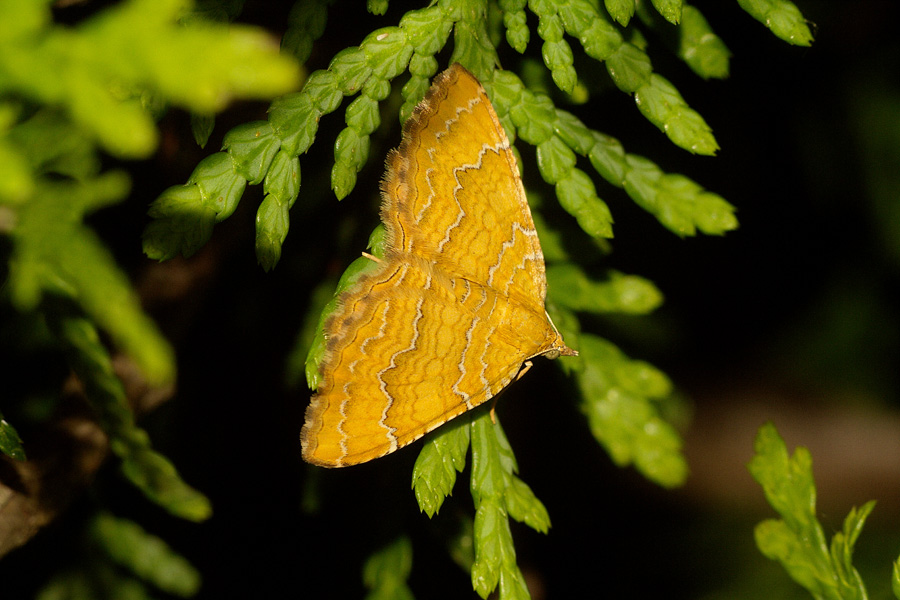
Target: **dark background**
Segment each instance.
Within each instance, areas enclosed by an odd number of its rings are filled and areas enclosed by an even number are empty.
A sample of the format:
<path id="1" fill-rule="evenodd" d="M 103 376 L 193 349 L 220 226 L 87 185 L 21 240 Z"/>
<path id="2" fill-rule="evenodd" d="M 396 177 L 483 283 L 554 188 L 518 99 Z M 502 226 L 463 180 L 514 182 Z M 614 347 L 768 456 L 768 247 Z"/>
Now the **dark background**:
<path id="1" fill-rule="evenodd" d="M 789 47 L 730 2 L 696 2 L 734 55 L 728 80 L 702 82 L 648 34 L 654 68 L 672 81 L 712 127 L 722 149 L 715 158 L 693 156 L 676 148 L 636 111 L 632 99 L 615 91 L 571 110 L 592 126 L 621 140 L 627 151 L 649 157 L 666 171 L 683 173 L 735 204 L 741 228 L 723 237 L 677 238 L 616 189 L 594 178 L 616 221 L 612 252 L 601 265 L 652 279 L 667 297 L 664 307 L 649 317 L 592 321 L 594 332 L 611 339 L 633 357 L 649 361 L 671 375 L 693 416 L 684 434 L 692 475 L 685 489 L 667 492 L 612 464 L 587 431 L 572 385 L 552 363 L 539 361 L 524 383 L 506 390 L 498 408 L 524 478 L 548 508 L 554 526 L 546 537 L 514 524 L 517 555 L 536 599 L 599 596 L 691 598 L 805 598 L 782 570 L 754 550 L 753 524 L 774 515 L 746 471 L 756 428 L 772 419 L 790 446 L 805 445 L 812 450 L 826 535 L 838 530 L 849 508 L 877 498 L 878 506 L 859 542 L 858 562 L 874 598 L 887 590 L 891 563 L 900 548 L 900 419 L 897 414 L 900 287 L 900 44 L 895 32 L 900 6 L 887 0 L 798 2 L 817 35 L 812 48 Z M 186 115 L 173 111 L 163 118 L 164 143 L 154 160 L 126 165 L 136 180 L 129 202 L 98 214 L 94 226 L 110 243 L 178 352 L 179 382 L 176 397 L 142 419 L 156 448 L 171 458 L 186 481 L 211 497 L 215 516 L 200 525 L 172 519 L 122 482 L 110 460 L 88 494 L 27 545 L 0 562 L 1 597 L 27 597 L 79 551 L 76 539 L 87 515 L 99 504 L 137 521 L 185 555 L 203 574 L 202 598 L 362 597 L 361 564 L 371 552 L 405 532 L 415 547 L 410 584 L 418 598 L 474 598 L 468 575 L 453 564 L 444 547 L 463 515 L 473 514 L 465 474 L 435 520 L 419 514 L 409 483 L 417 447 L 349 470 L 327 471 L 305 465 L 300 458 L 299 432 L 309 392 L 285 387 L 285 360 L 306 317 L 313 286 L 338 274 L 359 253 L 376 222 L 381 158 L 400 139 L 397 118 L 387 111 L 355 190 L 339 204 L 328 190 L 333 140 L 342 126 L 342 109 L 324 118 L 312 152 L 301 157 L 302 185 L 281 262 L 272 273 L 262 273 L 253 255 L 254 215 L 261 190 L 249 187 L 236 214 L 217 227 L 211 243 L 195 257 L 155 266 L 141 256 L 139 241 L 147 206 L 167 186 L 184 182 L 197 162 L 219 146 L 223 133 L 236 124 L 265 117 L 266 105 L 246 103 L 222 115 L 206 152 L 193 145 Z M 327 29 L 307 67 L 323 69 L 334 54 L 375 28 L 395 24 L 406 7 L 395 2 L 385 17 L 343 18 L 341 3 L 331 7 Z M 242 19 L 281 34 L 287 7 L 280 2 L 246 6 Z M 532 150 L 521 144 L 527 186 L 553 203 L 552 192 L 538 180 Z M 516 71 L 521 58 L 503 45 L 502 66 Z M 529 55 L 540 52 L 534 21 Z"/>

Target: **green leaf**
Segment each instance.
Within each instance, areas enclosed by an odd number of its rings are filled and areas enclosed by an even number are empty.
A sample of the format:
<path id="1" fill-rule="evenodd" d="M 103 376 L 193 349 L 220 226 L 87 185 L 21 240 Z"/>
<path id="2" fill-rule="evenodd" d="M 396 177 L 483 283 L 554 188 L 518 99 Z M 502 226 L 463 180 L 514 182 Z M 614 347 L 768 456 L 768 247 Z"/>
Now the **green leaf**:
<path id="1" fill-rule="evenodd" d="M 546 273 L 548 285 L 556 290 L 557 303 L 572 310 L 602 313 L 647 314 L 662 304 L 663 296 L 656 286 L 642 277 L 627 275 L 614 271 L 609 272 L 607 281 L 598 282 L 592 281 L 579 266 L 573 263 L 565 263 L 549 266 Z"/>
<path id="2" fill-rule="evenodd" d="M 327 303 L 332 299 L 335 281 L 331 279 L 326 279 L 314 287 L 309 294 L 308 306 L 303 322 L 285 362 L 285 370 L 284 379 L 287 387 L 292 390 L 301 388 L 301 382 L 306 383 L 306 377 L 307 359 L 315 337 L 321 313 Z M 310 365 L 315 371 L 316 385 L 318 378 L 317 368 L 322 356 L 318 356 Z M 320 349 L 324 354 L 324 345 Z"/>
<path id="3" fill-rule="evenodd" d="M 640 111 L 678 146 L 693 153 L 712 156 L 719 148 L 710 128 L 700 116 L 686 104 L 677 90 L 664 77 L 654 73 L 648 82 L 635 92 L 635 99 Z"/>
<path id="4" fill-rule="evenodd" d="M 152 584 L 161 591 L 186 598 L 195 595 L 199 589 L 201 581 L 200 574 L 193 566 L 158 537 L 148 533 L 135 522 L 117 518 L 105 512 L 97 515 L 90 527 L 92 542 L 117 564 L 127 569 L 142 579 Z"/>
<path id="5" fill-rule="evenodd" d="M 347 107 L 345 122 L 348 126 L 362 135 L 369 135 L 377 128 L 380 123 L 380 118 L 377 101 L 365 95 L 361 95 Z"/>
<path id="6" fill-rule="evenodd" d="M 509 111 L 511 119 L 517 130 L 520 137 L 531 144 L 537 146 L 549 140 L 553 135 L 553 123 L 555 119 L 555 108 L 551 99 L 544 94 L 534 93 L 523 89 L 519 95 L 520 103 L 510 106 Z"/>
<path id="7" fill-rule="evenodd" d="M 300 63 L 305 63 L 311 54 L 313 42 L 318 39 L 324 34 L 327 17 L 327 5 L 330 0 L 317 1 L 309 0 L 307 1 L 294 3 L 288 17 L 287 28 L 281 42 L 282 50 L 291 52 Z"/>
<path id="8" fill-rule="evenodd" d="M 388 0 L 367 0 L 367 9 L 371 14 L 376 15 L 383 15 L 386 13 L 388 6 Z"/>
<path id="9" fill-rule="evenodd" d="M 541 532 L 546 532 L 550 525 L 547 511 L 527 486 L 516 477 L 517 465 L 511 448 L 499 424 L 489 412 L 482 410 L 480 415 L 474 417 L 471 424 L 472 467 L 470 488 L 476 508 L 473 532 L 475 552 L 475 560 L 471 568 L 473 587 L 482 598 L 486 598 L 499 584 L 501 597 L 528 598 L 527 589 L 515 559 L 515 552 L 508 520 L 510 516 Z"/>
<path id="10" fill-rule="evenodd" d="M 604 61 L 614 54 L 624 44 L 624 40 L 618 30 L 604 18 L 597 14 L 597 18 L 593 19 L 590 25 L 578 37 L 587 55 L 599 61 Z"/>
<path id="11" fill-rule="evenodd" d="M 665 487 L 674 487 L 682 484 L 687 476 L 687 464 L 681 452 L 681 441 L 675 429 L 660 417 L 653 402 L 668 397 L 671 392 L 671 384 L 665 375 L 647 363 L 629 359 L 610 343 L 592 335 L 582 334 L 579 338 L 579 352 L 584 362 L 584 369 L 576 375 L 583 397 L 582 409 L 588 418 L 591 432 L 609 453 L 613 461 L 620 466 L 632 464 L 647 478 Z"/>
<path id="12" fill-rule="evenodd" d="M 18 461 L 22 461 L 26 460 L 24 449 L 22 446 L 22 441 L 14 427 L 3 418 L 2 412 L 0 412 L 0 452 Z"/>
<path id="13" fill-rule="evenodd" d="M 215 120 L 215 116 L 196 113 L 191 113 L 191 129 L 195 140 L 200 147 L 204 148 L 214 128 Z"/>
<path id="14" fill-rule="evenodd" d="M 646 53 L 631 43 L 622 43 L 616 49 L 614 53 L 606 58 L 607 71 L 615 84 L 621 91 L 629 93 L 637 91 L 651 81 L 652 66 Z"/>
<path id="15" fill-rule="evenodd" d="M 558 4 L 559 13 L 565 28 L 566 32 L 574 37 L 579 38 L 586 32 L 595 21 L 602 18 L 596 5 L 586 0 L 572 0 Z"/>
<path id="16" fill-rule="evenodd" d="M 545 63 L 551 71 L 554 82 L 558 88 L 567 93 L 573 93 L 577 80 L 577 74 L 573 66 L 574 59 L 571 48 L 565 40 L 550 42 L 545 42 L 542 47 L 542 56 Z"/>
<path id="17" fill-rule="evenodd" d="M 411 541 L 405 536 L 399 538 L 387 546 L 372 554 L 366 561 L 363 568 L 363 580 L 369 592 L 366 596 L 366 600 L 413 600 L 413 595 L 406 582 L 411 572 L 413 551 Z"/>
<path id="18" fill-rule="evenodd" d="M 506 506 L 509 516 L 517 521 L 525 524 L 540 533 L 548 533 L 550 526 L 550 520 L 549 515 L 545 507 L 535 495 L 529 486 L 516 476 L 511 476 L 506 489 Z"/>
<path id="19" fill-rule="evenodd" d="M 403 123 L 408 119 L 415 107 L 424 97 L 431 84 L 431 76 L 421 76 L 413 75 L 407 83 L 402 88 L 401 93 L 404 99 L 404 103 L 400 110 L 400 119 Z"/>
<path id="20" fill-rule="evenodd" d="M 299 193 L 300 181 L 300 167 L 298 157 L 280 150 L 276 155 L 266 175 L 263 189 L 265 194 L 274 196 L 282 204 L 286 205 L 290 208 L 294 203 Z"/>
<path id="21" fill-rule="evenodd" d="M 624 189 L 637 204 L 655 216 L 665 226 L 678 235 L 683 236 L 695 235 L 697 227 L 706 234 L 719 234 L 737 228 L 737 221 L 734 215 L 734 208 L 719 196 L 703 190 L 699 185 L 683 176 L 663 174 L 654 163 L 634 155 L 628 155 L 625 160 L 630 169 L 625 176 Z"/>
<path id="22" fill-rule="evenodd" d="M 344 95 L 350 95 L 359 91 L 372 74 L 372 69 L 367 60 L 366 53 L 360 47 L 350 47 L 339 52 L 332 60 L 329 66 L 329 71 L 333 73 L 337 80 L 340 92 Z"/>
<path id="23" fill-rule="evenodd" d="M 571 113 L 561 110 L 557 110 L 555 128 L 557 135 L 566 145 L 577 153 L 586 157 L 595 143 L 594 132 L 589 129 Z"/>
<path id="24" fill-rule="evenodd" d="M 289 204 L 280 200 L 275 196 L 271 194 L 265 197 L 257 212 L 256 225 L 256 254 L 258 262 L 267 273 L 277 265 L 281 255 L 281 248 L 287 236 L 290 222 L 289 215 Z"/>
<path id="25" fill-rule="evenodd" d="M 786 0 L 738 0 L 738 4 L 749 14 L 768 28 L 779 38 L 793 45 L 810 46 L 813 39 L 813 36 L 802 14 L 793 2 Z"/>
<path id="26" fill-rule="evenodd" d="M 223 152 L 218 152 L 202 160 L 196 167 L 188 180 L 188 186 L 194 184 L 200 192 L 202 205 L 215 211 L 215 222 L 220 222 L 229 217 L 235 211 L 246 186 L 247 180 L 235 172 L 231 156 Z M 206 236 L 200 244 L 204 243 L 209 236 L 209 232 L 205 232 Z M 195 244 L 193 250 L 199 249 L 200 245 Z M 153 214 L 159 219 L 165 216 Z M 179 188 L 169 188 L 175 190 Z"/>
<path id="27" fill-rule="evenodd" d="M 588 156 L 594 169 L 607 181 L 618 187 L 623 187 L 625 183 L 625 174 L 629 170 L 624 149 L 619 141 L 614 138 L 596 132 L 593 136 L 594 144 L 589 151 Z"/>
<path id="28" fill-rule="evenodd" d="M 652 4 L 659 14 L 665 19 L 674 25 L 678 25 L 681 20 L 682 14 L 682 0 L 652 0 Z"/>
<path id="29" fill-rule="evenodd" d="M 234 172 L 252 184 L 257 184 L 262 182 L 272 161 L 282 145 L 280 139 L 276 136 L 270 123 L 266 121 L 257 121 L 248 123 L 235 127 L 226 134 L 223 141 L 223 149 L 228 151 L 232 159 Z"/>
<path id="30" fill-rule="evenodd" d="M 332 188 L 339 200 L 343 198 L 355 187 L 356 174 L 362 169 L 368 157 L 369 147 L 369 138 L 368 134 L 362 134 L 352 127 L 343 128 L 334 145 L 335 163 L 332 173 Z"/>
<path id="31" fill-rule="evenodd" d="M 627 26 L 634 14 L 635 10 L 635 5 L 634 0 L 604 0 L 605 7 L 610 16 L 623 27 Z"/>
<path id="32" fill-rule="evenodd" d="M 357 178 L 357 171 L 356 167 L 342 162 L 337 162 L 332 166 L 331 179 L 331 186 L 337 199 L 341 200 L 349 194 L 355 186 Z"/>
<path id="33" fill-rule="evenodd" d="M 508 561 L 510 552 L 514 553 L 514 549 L 507 516 L 499 504 L 495 502 L 479 502 L 476 511 L 474 523 L 474 540 L 476 551 L 476 560 L 472 566 L 471 573 L 473 588 L 481 597 L 486 599 L 499 583 L 501 570 L 503 563 Z"/>
<path id="34" fill-rule="evenodd" d="M 525 2 L 521 0 L 500 0 L 499 4 L 503 12 L 503 22 L 506 29 L 506 37 L 507 41 L 513 49 L 520 53 L 524 53 L 530 39 L 530 30 L 527 25 L 527 16 L 524 10 Z"/>
<path id="35" fill-rule="evenodd" d="M 454 27 L 454 47 L 450 59 L 450 63 L 457 62 L 465 66 L 481 80 L 489 80 L 494 70 L 500 63 L 496 49 L 491 42 L 492 38 L 487 29 L 488 21 L 485 4 L 479 1 L 473 2 L 462 1 L 458 4 L 460 11 L 459 20 Z M 451 2 L 441 3 L 446 10 Z"/>
<path id="36" fill-rule="evenodd" d="M 363 41 L 361 47 L 365 52 L 367 61 L 372 70 L 373 75 L 380 79 L 392 79 L 402 73 L 407 67 L 413 52 L 414 46 L 410 42 L 404 29 L 397 27 L 388 27 L 371 32 Z"/>
<path id="37" fill-rule="evenodd" d="M 543 179 L 548 183 L 554 185 L 568 176 L 577 161 L 575 155 L 569 147 L 557 136 L 552 136 L 537 146 L 536 151 L 537 163 Z"/>
<path id="38" fill-rule="evenodd" d="M 274 101 L 269 112 L 269 123 L 272 127 L 275 134 L 281 141 L 281 149 L 288 154 L 295 155 L 305 153 L 313 143 L 318 127 L 318 123 L 322 113 L 315 104 L 311 95 L 307 93 L 302 92 L 281 97 Z"/>
<path id="39" fill-rule="evenodd" d="M 301 93 L 308 94 L 318 111 L 323 114 L 331 113 L 340 105 L 344 94 L 339 86 L 339 74 L 338 70 L 318 70 L 309 75 Z M 346 58 L 349 54 L 337 55 Z M 339 60 L 336 56 L 333 62 Z"/>
<path id="40" fill-rule="evenodd" d="M 451 494 L 456 480 L 456 472 L 462 472 L 465 466 L 465 456 L 469 445 L 470 433 L 468 418 L 460 417 L 451 424 L 438 429 L 427 437 L 414 466 L 412 477 L 412 485 L 419 508 L 431 518 L 438 513 L 445 498 Z"/>
<path id="41" fill-rule="evenodd" d="M 209 240 L 217 217 L 215 209 L 204 204 L 200 188 L 194 184 L 168 187 L 151 205 L 148 214 L 153 220 L 147 225 L 142 235 L 143 251 L 149 258 L 162 261 L 172 258 L 180 254 L 186 257 L 191 256 Z"/>
<path id="42" fill-rule="evenodd" d="M 580 169 L 572 168 L 566 177 L 556 184 L 556 191 L 560 204 L 564 209 L 575 217 L 580 227 L 591 236 L 597 238 L 613 238 L 612 226 L 613 220 L 608 207 L 597 195 L 592 180 Z"/>
<path id="43" fill-rule="evenodd" d="M 453 26 L 453 21 L 445 17 L 440 7 L 436 5 L 421 9 L 407 12 L 401 19 L 399 27 L 405 31 L 408 38 L 408 42 L 417 53 L 423 56 L 432 56 L 442 49 L 446 43 Z"/>

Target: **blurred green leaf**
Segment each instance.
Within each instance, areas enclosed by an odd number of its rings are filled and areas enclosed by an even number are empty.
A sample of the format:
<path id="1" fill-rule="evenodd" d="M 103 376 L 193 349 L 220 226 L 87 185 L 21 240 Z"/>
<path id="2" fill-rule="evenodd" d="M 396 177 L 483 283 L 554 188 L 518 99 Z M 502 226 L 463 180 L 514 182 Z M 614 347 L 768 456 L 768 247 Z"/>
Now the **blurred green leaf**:
<path id="1" fill-rule="evenodd" d="M 599 282 L 591 280 L 577 264 L 568 262 L 549 266 L 546 273 L 548 286 L 554 288 L 556 303 L 572 310 L 603 313 L 645 314 L 654 310 L 663 303 L 663 296 L 656 286 L 646 279 L 613 271 L 609 272 L 607 280 Z"/>
<path id="2" fill-rule="evenodd" d="M 97 414 L 102 427 L 109 436 L 110 449 L 121 459 L 121 468 L 124 475 L 151 500 L 175 515 L 192 521 L 203 521 L 211 515 L 211 506 L 208 499 L 183 481 L 170 461 L 152 449 L 148 435 L 136 425 L 121 382 L 115 375 L 109 355 L 100 340 L 97 330 L 90 321 L 74 313 L 65 301 L 57 302 L 48 313 L 49 325 L 65 350 L 69 363 L 84 387 L 85 395 Z"/>
<path id="3" fill-rule="evenodd" d="M 148 533 L 135 522 L 125 519 L 121 519 L 104 512 L 97 515 L 91 525 L 90 533 L 93 543 L 117 564 L 127 569 L 142 579 L 164 592 L 186 598 L 195 595 L 199 589 L 201 581 L 200 575 L 194 567 L 160 538 Z"/>
<path id="4" fill-rule="evenodd" d="M 0 412 L 0 452 L 18 461 L 24 461 L 26 458 L 21 438 L 15 428 L 3 418 L 2 412 Z"/>
<path id="5" fill-rule="evenodd" d="M 705 79 L 714 78 L 722 79 L 728 76 L 731 53 L 726 46 L 721 38 L 712 31 L 707 21 L 701 12 L 693 6 L 684 5 L 683 9 L 681 26 L 679 30 L 679 43 L 678 54 L 693 71 Z"/>
<path id="6" fill-rule="evenodd" d="M 151 115 L 136 100 L 145 89 L 185 108 L 207 115 L 220 110 L 234 97 L 264 97 L 286 91 L 298 84 L 299 72 L 293 61 L 277 53 L 277 47 L 260 31 L 246 26 L 206 23 L 195 19 L 189 27 L 178 23 L 184 7 L 180 1 L 148 2 L 129 0 L 106 9 L 73 28 L 54 25 L 48 4 L 35 4 L 25 11 L 19 2 L 0 5 L 0 21 L 21 23 L 18 29 L 0 37 L 0 54 L 7 58 L 0 69 L 0 87 L 36 102 L 64 107 L 68 115 L 85 130 L 90 132 L 107 151 L 122 157 L 132 158 L 148 156 L 157 146 L 157 131 Z M 111 80 L 119 83 L 114 89 L 108 84 Z M 51 63 L 53 69 L 40 68 Z"/>
<path id="7" fill-rule="evenodd" d="M 10 291 L 13 302 L 21 310 L 33 310 L 45 294 L 61 295 L 77 299 L 85 311 L 112 336 L 115 342 L 134 359 L 152 383 L 164 383 L 173 380 L 175 367 L 172 350 L 151 319 L 142 311 L 139 300 L 128 279 L 117 267 L 110 253 L 96 235 L 81 223 L 84 216 L 96 209 L 118 201 L 128 193 L 128 179 L 121 172 L 111 172 L 85 182 L 44 183 L 37 189 L 33 198 L 18 209 L 12 234 L 14 249 L 10 264 Z"/>
<path id="8" fill-rule="evenodd" d="M 406 582 L 411 572 L 413 551 L 411 541 L 406 537 L 401 537 L 370 556 L 363 567 L 363 580 L 369 590 L 365 600 L 413 600 L 413 595 Z"/>
<path id="9" fill-rule="evenodd" d="M 645 362 L 629 359 L 612 344 L 593 335 L 583 334 L 579 337 L 579 352 L 584 363 L 584 369 L 576 375 L 583 397 L 582 409 L 585 413 L 592 433 L 619 467 L 631 464 L 647 478 L 665 487 L 674 487 L 682 484 L 688 475 L 687 463 L 681 452 L 682 443 L 675 429 L 661 418 L 654 402 L 666 398 L 671 392 L 671 383 L 664 374 Z"/>

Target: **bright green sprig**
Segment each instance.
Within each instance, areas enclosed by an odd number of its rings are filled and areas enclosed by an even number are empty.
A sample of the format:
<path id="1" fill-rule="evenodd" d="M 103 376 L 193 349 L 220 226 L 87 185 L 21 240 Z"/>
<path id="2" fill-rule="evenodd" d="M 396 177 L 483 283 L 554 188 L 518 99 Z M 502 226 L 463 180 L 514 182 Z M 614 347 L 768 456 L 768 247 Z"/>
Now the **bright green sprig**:
<path id="1" fill-rule="evenodd" d="M 466 462 L 466 455 L 470 442 L 470 416 L 464 414 L 450 424 L 439 429 L 428 436 L 418 456 L 413 470 L 412 485 L 420 510 L 426 513 L 430 518 L 439 512 L 444 500 L 451 494 L 456 481 L 456 474 L 464 469 Z"/>
<path id="2" fill-rule="evenodd" d="M 66 351 L 69 363 L 84 386 L 85 395 L 97 413 L 102 428 L 110 437 L 110 448 L 121 460 L 121 468 L 124 475 L 152 501 L 179 517 L 195 521 L 205 520 L 211 515 L 211 506 L 208 499 L 183 481 L 170 461 L 152 449 L 147 433 L 136 425 L 121 382 L 113 371 L 112 363 L 95 327 L 88 319 L 69 313 L 69 309 L 61 302 L 48 312 L 48 324 Z"/>
<path id="3" fill-rule="evenodd" d="M 661 16 L 673 25 L 677 25 L 681 22 L 683 7 L 683 0 L 652 0 L 652 5 Z"/>
<path id="4" fill-rule="evenodd" d="M 130 520 L 118 518 L 104 512 L 97 515 L 90 526 L 89 535 L 92 546 L 98 549 L 116 564 L 126 569 L 144 581 L 164 592 L 186 598 L 193 596 L 199 589 L 201 580 L 199 572 L 183 557 L 177 553 L 160 538 L 147 532 L 136 523 Z"/>
<path id="5" fill-rule="evenodd" d="M 635 0 L 604 0 L 604 5 L 608 14 L 621 26 L 626 27 L 635 13 Z"/>
<path id="6" fill-rule="evenodd" d="M 786 0 L 738 0 L 738 4 L 749 14 L 768 28 L 779 38 L 793 45 L 808 46 L 812 44 L 813 36 L 802 14 L 793 2 Z"/>
<path id="7" fill-rule="evenodd" d="M 653 71 L 649 57 L 641 48 L 624 40 L 622 36 L 599 11 L 598 7 L 586 0 L 574 0 L 556 3 L 552 0 L 532 0 L 528 5 L 540 18 L 538 33 L 544 40 L 544 60 L 560 90 L 572 92 L 577 76 L 573 68 L 571 50 L 562 37 L 563 30 L 580 41 L 586 53 L 597 60 L 605 62 L 609 74 L 618 88 L 627 93 L 633 93 L 640 112 L 680 147 L 697 154 L 714 154 L 718 147 L 709 127 L 698 113 L 690 108 L 671 83 Z M 663 16 L 674 23 L 681 19 L 681 0 L 657 0 L 654 4 Z M 612 7 L 623 15 L 622 7 Z"/>
<path id="8" fill-rule="evenodd" d="M 528 0 L 499 0 L 499 5 L 503 13 L 503 23 L 506 30 L 506 40 L 514 50 L 523 54 L 530 39 L 530 30 L 527 25 L 527 17 L 524 9 Z"/>
<path id="9" fill-rule="evenodd" d="M 662 76 L 654 73 L 647 82 L 635 91 L 635 101 L 641 113 L 667 135 L 672 142 L 684 149 L 696 154 L 713 155 L 719 148 L 709 126 L 698 113 L 688 106 L 676 88 Z"/>
<path id="10" fill-rule="evenodd" d="M 576 154 L 588 157 L 597 172 L 611 184 L 623 188 L 636 203 L 655 216 L 666 227 L 681 236 L 695 235 L 697 230 L 710 234 L 720 234 L 738 227 L 733 207 L 719 196 L 707 191 L 691 180 L 681 175 L 664 173 L 652 162 L 636 155 L 626 154 L 617 140 L 588 128 L 572 114 L 556 108 L 547 96 L 527 89 L 516 75 L 506 71 L 497 71 L 489 86 L 494 104 L 511 138 L 518 136 L 537 147 L 538 166 L 545 181 L 555 185 L 560 205 L 574 216 L 584 231 L 594 237 L 612 237 L 612 215 L 607 205 L 598 197 L 592 180 L 576 166 Z M 702 135 L 698 138 L 685 138 L 688 143 L 702 143 Z"/>
<path id="11" fill-rule="evenodd" d="M 577 81 L 577 74 L 573 66 L 574 58 L 571 47 L 563 37 L 565 30 L 562 18 L 553 3 L 545 0 L 530 0 L 529 7 L 538 17 L 539 21 L 537 30 L 539 37 L 543 40 L 542 55 L 544 62 L 549 70 L 554 81 L 559 88 L 567 93 L 572 93 Z"/>
<path id="12" fill-rule="evenodd" d="M 586 415 L 591 431 L 618 466 L 631 464 L 647 478 L 665 487 L 682 485 L 687 475 L 687 464 L 681 452 L 681 440 L 674 428 L 660 417 L 655 403 L 670 396 L 672 387 L 670 381 L 662 372 L 642 361 L 631 360 L 612 344 L 598 337 L 582 333 L 578 339 L 578 349 L 585 367 L 576 375 L 583 398 L 582 409 Z"/>
<path id="13" fill-rule="evenodd" d="M 598 196 L 590 178 L 575 166 L 575 157 L 571 149 L 554 131 L 556 109 L 548 96 L 528 90 L 517 76 L 507 71 L 497 70 L 489 85 L 494 104 L 509 136 L 514 140 L 516 135 L 537 147 L 538 166 L 544 179 L 556 187 L 557 196 L 564 209 L 575 217 L 582 229 L 593 237 L 612 237 L 612 218 L 608 208 Z"/>
<path id="14" fill-rule="evenodd" d="M 772 519 L 759 523 L 755 530 L 756 543 L 762 553 L 769 558 L 780 562 L 790 576 L 816 598 L 827 600 L 866 600 L 867 593 L 859 574 L 852 564 L 853 549 L 866 519 L 874 508 L 874 500 L 851 510 L 844 522 L 842 530 L 833 536 L 830 545 L 826 541 L 824 531 L 816 516 L 816 493 L 810 453 L 805 447 L 797 448 L 793 456 L 789 456 L 784 441 L 770 422 L 759 429 L 754 447 L 756 453 L 748 466 L 750 473 L 761 486 L 769 503 L 781 516 L 780 520 Z"/>
<path id="15" fill-rule="evenodd" d="M 719 196 L 705 190 L 698 184 L 680 174 L 666 174 L 648 159 L 625 152 L 618 140 L 589 129 L 572 114 L 557 109 L 555 127 L 558 135 L 578 154 L 589 158 L 595 170 L 608 182 L 623 189 L 637 204 L 652 214 L 666 227 L 680 236 L 694 236 L 697 230 L 707 234 L 716 235 L 735 229 L 737 225 L 733 207 Z"/>
<path id="16" fill-rule="evenodd" d="M 509 526 L 510 517 L 542 533 L 548 532 L 550 521 L 546 509 L 529 488 L 516 474 L 518 470 L 513 452 L 499 423 L 484 408 L 475 417 L 463 416 L 450 425 L 435 432 L 428 437 L 417 459 L 413 474 L 413 486 L 420 509 L 431 517 L 437 513 L 444 500 L 452 491 L 457 473 L 463 471 L 467 448 L 472 448 L 472 470 L 470 487 L 476 510 L 473 533 L 475 557 L 471 567 L 473 587 L 483 599 L 499 586 L 501 599 L 529 598 L 521 572 L 516 564 L 514 547 Z"/>
<path id="17" fill-rule="evenodd" d="M 454 45 L 450 60 L 464 65 L 482 81 L 489 79 L 491 74 L 500 63 L 498 55 L 488 30 L 487 8 L 488 0 L 445 0 L 439 3 L 447 18 L 453 20 Z"/>
<path id="18" fill-rule="evenodd" d="M 413 552 L 411 541 L 405 536 L 399 538 L 373 554 L 366 560 L 363 569 L 363 580 L 369 592 L 366 596 L 366 600 L 413 600 L 413 595 L 406 582 L 411 572 Z"/>
<path id="19" fill-rule="evenodd" d="M 470 488 L 475 505 L 474 536 L 475 560 L 471 572 L 473 587 L 482 598 L 486 598 L 499 586 L 501 600 L 525 599 L 530 597 L 522 574 L 516 563 L 516 555 L 509 524 L 510 517 L 529 526 L 539 532 L 546 533 L 550 526 L 549 516 L 544 506 L 534 495 L 530 488 L 516 476 L 517 466 L 512 450 L 498 422 L 492 422 L 491 413 L 485 412 L 473 419 L 471 426 L 472 469 Z"/>

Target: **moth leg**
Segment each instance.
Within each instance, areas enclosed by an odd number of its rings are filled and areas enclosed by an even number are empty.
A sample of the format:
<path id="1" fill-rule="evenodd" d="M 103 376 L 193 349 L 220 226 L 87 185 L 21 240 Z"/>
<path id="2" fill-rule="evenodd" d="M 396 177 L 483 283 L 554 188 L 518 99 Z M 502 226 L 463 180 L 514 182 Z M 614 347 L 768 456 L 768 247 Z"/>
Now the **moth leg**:
<path id="1" fill-rule="evenodd" d="M 527 360 L 524 364 L 522 368 L 518 373 L 516 377 L 516 381 L 519 379 L 532 368 L 533 364 L 530 360 Z"/>

